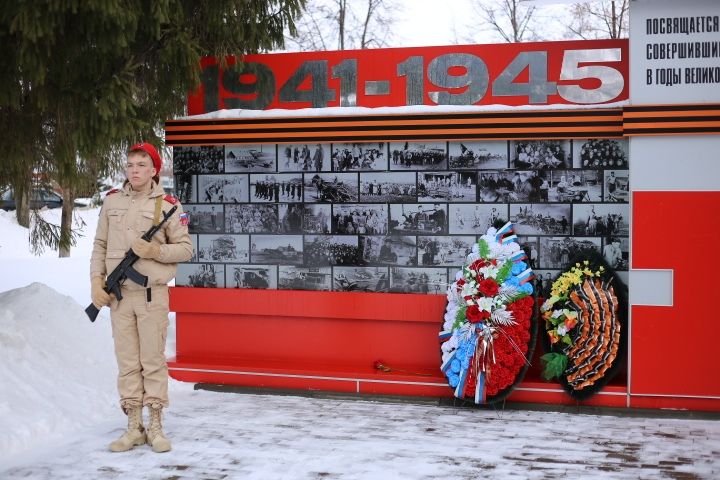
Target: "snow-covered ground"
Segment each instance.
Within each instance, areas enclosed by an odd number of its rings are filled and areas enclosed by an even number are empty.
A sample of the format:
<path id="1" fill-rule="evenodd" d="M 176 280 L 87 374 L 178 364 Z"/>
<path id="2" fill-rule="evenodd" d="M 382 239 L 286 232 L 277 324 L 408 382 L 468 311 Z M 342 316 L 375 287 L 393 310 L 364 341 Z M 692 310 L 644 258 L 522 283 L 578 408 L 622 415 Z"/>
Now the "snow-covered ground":
<path id="1" fill-rule="evenodd" d="M 82 311 L 89 301 L 88 262 L 98 209 L 78 211 L 87 226 L 70 259 L 57 259 L 52 251 L 37 259 L 28 254 L 27 232 L 16 224 L 11 213 L 0 212 L 0 461 L 0 478 L 62 479 L 171 478 L 309 479 L 553 478 L 720 478 L 720 421 L 704 419 L 636 417 L 522 410 L 495 411 L 422 404 L 288 396 L 219 393 L 193 390 L 192 385 L 171 381 L 171 406 L 166 415 L 166 432 L 175 444 L 171 453 L 155 454 L 146 445 L 122 454 L 109 453 L 106 445 L 122 432 L 126 419 L 117 406 L 115 387 L 115 364 L 107 308 L 94 324 L 89 322 Z M 47 218 L 58 217 L 59 211 L 48 211 Z"/>

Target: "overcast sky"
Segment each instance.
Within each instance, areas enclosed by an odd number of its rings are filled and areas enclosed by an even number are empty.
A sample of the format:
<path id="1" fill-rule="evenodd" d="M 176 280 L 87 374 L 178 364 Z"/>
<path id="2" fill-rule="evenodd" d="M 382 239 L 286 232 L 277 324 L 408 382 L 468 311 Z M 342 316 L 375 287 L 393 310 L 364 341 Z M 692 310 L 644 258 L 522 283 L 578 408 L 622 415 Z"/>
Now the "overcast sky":
<path id="1" fill-rule="evenodd" d="M 403 47 L 477 43 L 498 43 L 503 41 L 495 32 L 472 27 L 473 19 L 477 18 L 470 0 L 393 0 L 399 5 L 401 10 L 395 24 L 394 40 L 392 46 Z M 542 24 L 547 26 L 546 30 L 539 32 L 543 40 L 561 40 L 563 26 L 562 21 L 556 20 L 565 16 L 568 9 L 567 1 L 560 0 L 536 1 L 538 8 L 535 14 Z"/>

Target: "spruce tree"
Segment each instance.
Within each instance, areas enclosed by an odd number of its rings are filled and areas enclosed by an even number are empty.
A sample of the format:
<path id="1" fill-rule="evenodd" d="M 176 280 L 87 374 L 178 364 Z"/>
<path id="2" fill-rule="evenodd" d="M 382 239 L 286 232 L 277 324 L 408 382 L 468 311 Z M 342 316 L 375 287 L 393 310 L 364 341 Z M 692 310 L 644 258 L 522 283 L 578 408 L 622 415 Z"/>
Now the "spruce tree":
<path id="1" fill-rule="evenodd" d="M 32 177 L 52 179 L 62 188 L 64 203 L 60 228 L 54 236 L 50 230 L 36 232 L 35 238 L 59 246 L 60 256 L 68 256 L 72 242 L 72 211 L 75 197 L 91 193 L 98 176 L 115 167 L 128 145 L 143 139 L 159 144 L 156 134 L 165 119 L 184 114 L 186 94 L 199 83 L 200 57 L 210 55 L 223 59 L 227 56 L 265 51 L 282 46 L 284 28 L 295 31 L 294 20 L 301 12 L 306 0 L 228 0 L 206 1 L 184 0 L 93 0 L 73 1 L 61 0 L 29 1 L 2 2 L 0 10 L 0 115 L 1 140 L 0 187 L 12 185 L 19 200 L 26 199 Z"/>

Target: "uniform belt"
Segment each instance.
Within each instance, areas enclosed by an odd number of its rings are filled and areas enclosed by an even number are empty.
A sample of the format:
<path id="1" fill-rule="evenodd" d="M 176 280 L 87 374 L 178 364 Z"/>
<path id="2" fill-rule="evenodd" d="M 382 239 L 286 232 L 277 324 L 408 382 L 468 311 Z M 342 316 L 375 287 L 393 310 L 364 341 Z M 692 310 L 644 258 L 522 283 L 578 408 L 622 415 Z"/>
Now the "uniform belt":
<path id="1" fill-rule="evenodd" d="M 145 295 L 147 303 L 152 301 L 152 290 L 164 289 L 169 288 L 165 285 L 156 285 L 156 286 L 140 289 L 134 289 L 122 288 L 122 293 L 123 297 L 128 296 Z"/>

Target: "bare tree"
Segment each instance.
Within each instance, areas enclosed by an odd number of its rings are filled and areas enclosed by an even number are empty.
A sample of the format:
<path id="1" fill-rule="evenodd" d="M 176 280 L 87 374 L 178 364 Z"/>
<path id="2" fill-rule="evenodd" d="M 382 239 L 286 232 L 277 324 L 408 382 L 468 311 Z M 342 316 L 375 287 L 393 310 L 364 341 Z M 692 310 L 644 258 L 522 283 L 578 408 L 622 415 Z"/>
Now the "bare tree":
<path id="1" fill-rule="evenodd" d="M 338 39 L 339 44 L 338 49 L 341 50 L 345 50 L 345 38 L 346 34 L 345 30 L 346 22 L 348 18 L 347 0 L 335 0 L 337 8 Z"/>
<path id="2" fill-rule="evenodd" d="M 612 1 L 597 1 L 574 4 L 571 9 L 572 21 L 567 27 L 568 37 L 578 37 L 582 39 L 598 39 L 605 38 L 614 39 L 628 37 L 628 21 L 630 0 L 614 0 Z"/>
<path id="3" fill-rule="evenodd" d="M 305 51 L 314 50 L 333 50 L 377 48 L 388 46 L 392 36 L 392 29 L 398 8 L 392 0 L 309 0 L 302 16 L 296 21 L 297 35 L 286 37 L 286 45 L 292 49 Z"/>
<path id="4" fill-rule="evenodd" d="M 473 0 L 472 4 L 475 14 L 486 27 L 500 36 L 507 43 L 537 40 L 537 35 L 533 25 L 537 7 L 533 5 L 528 5 L 526 1 L 520 0 Z"/>
<path id="5" fill-rule="evenodd" d="M 386 46 L 388 37 L 389 27 L 392 23 L 395 10 L 387 0 L 367 0 L 367 4 L 363 24 L 362 33 L 359 40 L 359 45 L 362 50 L 373 46 L 377 47 Z M 382 40 L 380 39 L 378 30 L 383 30 L 383 35 Z M 377 27 L 377 30 L 373 30 L 373 27 Z"/>

